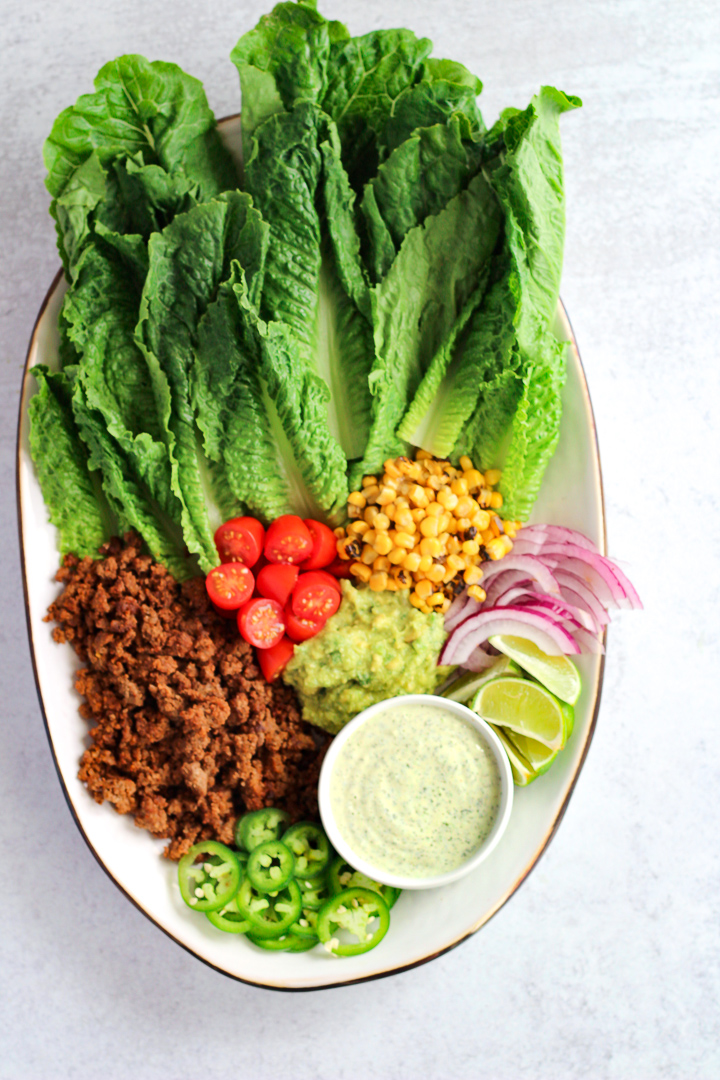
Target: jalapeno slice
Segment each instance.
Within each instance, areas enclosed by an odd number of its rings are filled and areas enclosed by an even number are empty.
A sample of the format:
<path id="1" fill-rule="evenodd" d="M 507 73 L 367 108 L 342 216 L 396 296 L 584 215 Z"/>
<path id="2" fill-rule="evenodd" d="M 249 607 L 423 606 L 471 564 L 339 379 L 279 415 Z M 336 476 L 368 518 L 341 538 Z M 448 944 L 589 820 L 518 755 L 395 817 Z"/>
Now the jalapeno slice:
<path id="1" fill-rule="evenodd" d="M 318 913 L 317 931 L 320 942 L 335 956 L 350 956 L 362 954 L 374 948 L 384 937 L 389 927 L 390 919 L 388 906 L 380 894 L 372 890 L 363 888 L 350 888 L 342 891 L 325 903 Z M 337 935 L 344 931 L 357 937 L 357 942 L 348 943 Z M 375 921 L 377 926 L 370 928 Z"/>
<path id="2" fill-rule="evenodd" d="M 217 928 L 225 932 L 236 934 L 243 934 L 252 928 L 249 920 L 237 907 L 237 895 L 216 911 L 206 912 L 207 919 Z"/>
<path id="3" fill-rule="evenodd" d="M 207 840 L 195 844 L 180 860 L 178 866 L 178 881 L 183 900 L 196 911 L 209 912 L 218 910 L 226 904 L 237 892 L 242 876 L 240 864 L 236 855 L 228 846 L 216 841 Z"/>
<path id="4" fill-rule="evenodd" d="M 331 887 L 330 880 L 328 874 L 324 874 L 320 877 L 312 879 L 296 878 L 302 894 L 302 901 L 303 909 L 308 909 L 316 912 L 334 894 Z"/>
<path id="5" fill-rule="evenodd" d="M 303 908 L 299 917 L 290 928 L 290 932 L 299 937 L 306 938 L 312 938 L 317 942 L 318 938 L 317 931 L 317 924 L 318 912 L 307 908 Z"/>
<path id="6" fill-rule="evenodd" d="M 389 909 L 393 907 L 402 890 L 392 886 L 385 885 L 370 878 L 359 871 L 355 870 L 342 856 L 337 856 L 330 865 L 328 877 L 331 896 L 336 895 L 344 889 L 356 887 L 370 889 L 379 893 L 385 901 Z"/>
<path id="7" fill-rule="evenodd" d="M 298 952 L 307 951 L 312 948 L 317 944 L 317 938 L 310 940 L 298 937 L 292 933 L 288 932 L 280 937 L 270 939 L 257 936 L 252 933 L 247 933 L 247 938 L 255 945 L 266 950 L 275 951 L 279 951 Z"/>
<path id="8" fill-rule="evenodd" d="M 300 822 L 290 827 L 283 835 L 283 843 L 294 853 L 296 860 L 296 876 L 304 880 L 311 880 L 320 876 L 328 866 L 331 854 L 331 849 L 329 841 L 323 829 L 314 823 Z"/>
<path id="9" fill-rule="evenodd" d="M 248 852 L 252 852 L 254 848 L 267 841 L 280 839 L 290 821 L 289 816 L 284 810 L 270 807 L 244 814 L 236 823 L 235 830 L 235 840 L 238 847 L 243 848 Z"/>
<path id="10" fill-rule="evenodd" d="M 246 865 L 246 875 L 256 890 L 263 893 L 275 892 L 284 887 L 293 876 L 295 869 L 295 857 L 290 849 L 280 840 L 271 840 L 260 844 L 251 851 Z"/>
<path id="11" fill-rule="evenodd" d="M 247 876 L 237 894 L 238 909 L 251 923 L 250 932 L 255 936 L 266 938 L 276 938 L 284 934 L 300 915 L 302 908 L 300 889 L 294 880 L 290 880 L 282 889 L 275 893 L 263 893 L 256 889 Z"/>

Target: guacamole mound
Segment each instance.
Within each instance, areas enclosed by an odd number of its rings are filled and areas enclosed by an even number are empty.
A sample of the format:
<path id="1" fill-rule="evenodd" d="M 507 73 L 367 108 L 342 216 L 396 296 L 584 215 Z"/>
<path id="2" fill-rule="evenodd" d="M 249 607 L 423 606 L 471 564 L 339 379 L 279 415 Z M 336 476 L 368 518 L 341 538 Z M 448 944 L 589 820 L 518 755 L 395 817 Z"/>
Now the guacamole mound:
<path id="1" fill-rule="evenodd" d="M 283 673 L 284 681 L 294 687 L 301 701 L 304 719 L 334 734 L 363 709 L 382 700 L 402 694 L 431 693 L 446 679 L 452 668 L 437 666 L 437 659 L 446 636 L 442 614 L 423 614 L 410 604 L 407 592 L 375 592 L 354 587 L 349 581 L 341 581 L 343 597 L 339 610 L 316 636 L 295 647 L 294 655 Z"/>

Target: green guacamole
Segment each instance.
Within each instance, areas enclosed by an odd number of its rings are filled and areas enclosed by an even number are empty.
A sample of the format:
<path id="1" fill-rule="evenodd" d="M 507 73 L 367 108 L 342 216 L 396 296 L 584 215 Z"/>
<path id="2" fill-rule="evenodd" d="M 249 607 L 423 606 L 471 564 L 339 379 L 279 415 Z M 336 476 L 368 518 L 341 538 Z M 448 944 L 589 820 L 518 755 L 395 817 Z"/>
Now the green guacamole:
<path id="1" fill-rule="evenodd" d="M 363 709 L 382 700 L 402 694 L 431 693 L 445 680 L 452 669 L 437 666 L 437 658 L 446 637 L 443 616 L 423 614 L 410 604 L 407 593 L 376 592 L 356 588 L 347 581 L 342 581 L 343 599 L 339 610 L 316 636 L 297 646 L 283 674 L 284 681 L 295 688 L 302 704 L 304 719 L 334 734 Z"/>

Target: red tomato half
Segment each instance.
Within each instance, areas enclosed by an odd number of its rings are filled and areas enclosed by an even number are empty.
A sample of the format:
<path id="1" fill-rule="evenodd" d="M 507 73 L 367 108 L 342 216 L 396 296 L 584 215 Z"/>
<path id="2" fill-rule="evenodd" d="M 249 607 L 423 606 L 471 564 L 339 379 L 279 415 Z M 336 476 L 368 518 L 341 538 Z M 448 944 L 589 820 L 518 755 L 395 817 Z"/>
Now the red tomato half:
<path id="1" fill-rule="evenodd" d="M 301 575 L 292 593 L 291 603 L 293 612 L 298 618 L 325 621 L 338 610 L 341 599 L 341 591 L 336 579 L 324 571 L 312 571 Z"/>
<path id="2" fill-rule="evenodd" d="M 261 650 L 273 647 L 280 642 L 285 632 L 285 624 L 282 606 L 275 600 L 263 598 L 256 598 L 246 602 L 238 613 L 238 627 L 242 637 L 250 644 Z"/>
<path id="3" fill-rule="evenodd" d="M 287 634 L 294 642 L 299 643 L 305 641 L 314 636 L 323 628 L 326 620 L 322 619 L 317 620 L 309 618 L 298 617 L 293 612 L 289 603 L 284 612 Z"/>
<path id="4" fill-rule="evenodd" d="M 302 519 L 295 515 L 283 515 L 275 520 L 269 527 L 265 540 L 264 553 L 269 562 L 277 564 L 283 563 L 298 564 L 302 562 L 310 556 L 313 545 L 310 533 Z"/>
<path id="5" fill-rule="evenodd" d="M 212 569 L 206 577 L 206 588 L 209 598 L 215 606 L 225 612 L 231 612 L 237 610 L 251 597 L 254 590 L 255 583 L 253 574 L 244 564 L 236 562 L 228 562 Z"/>
<path id="6" fill-rule="evenodd" d="M 294 643 L 285 635 L 276 646 L 257 650 L 257 659 L 263 674 L 267 681 L 271 682 L 279 676 L 293 655 L 294 651 Z"/>
<path id="7" fill-rule="evenodd" d="M 262 553 L 265 535 L 265 531 L 261 523 L 252 517 L 241 517 L 227 521 L 218 528 L 215 533 L 215 543 L 222 563 L 242 562 L 249 567 L 254 566 Z"/>
<path id="8" fill-rule="evenodd" d="M 262 568 L 257 576 L 257 589 L 262 597 L 275 600 L 284 607 L 287 602 L 294 587 L 297 582 L 299 573 L 298 567 L 292 564 L 276 564 L 268 563 Z"/>
<path id="9" fill-rule="evenodd" d="M 351 578 L 350 568 L 352 564 L 352 560 L 343 560 L 338 557 L 330 564 L 326 568 L 327 572 L 336 578 L 347 579 Z"/>
<path id="10" fill-rule="evenodd" d="M 310 557 L 302 563 L 301 569 L 306 571 L 324 568 L 334 561 L 337 554 L 337 540 L 331 529 L 326 524 L 305 518 L 304 522 L 312 538 L 313 548 Z"/>

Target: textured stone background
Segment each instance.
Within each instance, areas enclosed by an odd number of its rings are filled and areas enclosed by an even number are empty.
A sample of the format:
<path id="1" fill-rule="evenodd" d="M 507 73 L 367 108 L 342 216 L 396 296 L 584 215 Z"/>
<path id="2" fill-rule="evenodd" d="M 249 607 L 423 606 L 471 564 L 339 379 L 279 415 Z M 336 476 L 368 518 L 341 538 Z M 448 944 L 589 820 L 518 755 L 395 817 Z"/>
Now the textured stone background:
<path id="1" fill-rule="evenodd" d="M 62 4 L 0 1 L 0 251 L 3 257 L 0 305 L 2 444 L 2 723 L 0 727 L 0 829 L 4 874 L 0 944 L 0 1078 L 171 1078 L 264 1076 L 277 1080 L 337 1080 L 365 1074 L 396 1080 L 675 1078 L 703 1080 L 720 1076 L 719 969 L 720 708 L 718 702 L 719 497 L 718 380 L 720 13 L 716 0 L 489 0 L 328 0 L 324 9 L 359 33 L 378 26 L 406 25 L 435 39 L 436 54 L 460 59 L 483 78 L 486 120 L 507 104 L 524 105 L 542 82 L 582 96 L 586 106 L 563 120 L 569 228 L 562 294 L 576 330 L 595 406 L 604 471 L 610 552 L 625 560 L 647 607 L 644 615 L 626 614 L 612 625 L 601 716 L 587 763 L 559 833 L 534 873 L 503 911 L 473 939 L 429 966 L 380 982 L 328 993 L 286 996 L 233 984 L 184 953 L 131 906 L 100 870 L 71 821 L 53 770 L 33 686 L 23 617 L 14 510 L 14 448 L 17 396 L 27 339 L 57 264 L 40 148 L 56 113 L 86 90 L 103 61 L 128 50 L 175 61 L 203 80 L 217 115 L 237 111 L 238 92 L 229 49 L 265 9 L 264 3 L 220 0 L 67 0 Z"/>

